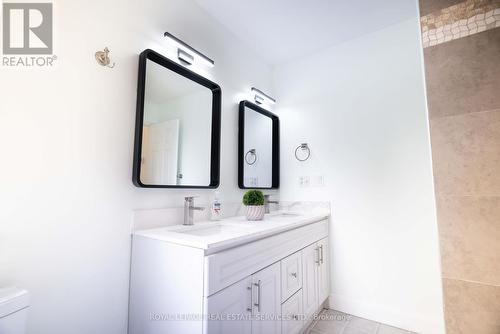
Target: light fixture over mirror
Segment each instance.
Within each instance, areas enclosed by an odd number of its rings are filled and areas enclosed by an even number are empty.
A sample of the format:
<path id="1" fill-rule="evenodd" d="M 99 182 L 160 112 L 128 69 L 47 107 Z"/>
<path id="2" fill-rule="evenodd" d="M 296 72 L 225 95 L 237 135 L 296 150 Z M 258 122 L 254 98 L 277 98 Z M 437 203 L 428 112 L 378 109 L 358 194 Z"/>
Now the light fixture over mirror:
<path id="1" fill-rule="evenodd" d="M 251 88 L 252 93 L 254 96 L 254 100 L 256 104 L 260 105 L 264 104 L 273 105 L 276 103 L 276 100 L 272 97 L 268 95 L 260 90 L 254 87 Z"/>
<path id="2" fill-rule="evenodd" d="M 195 49 L 183 41 L 168 32 L 165 32 L 164 35 L 167 39 L 177 47 L 177 56 L 180 61 L 185 65 L 192 65 L 198 63 L 202 64 L 209 67 L 214 67 L 215 63 L 214 61 L 199 51 Z"/>

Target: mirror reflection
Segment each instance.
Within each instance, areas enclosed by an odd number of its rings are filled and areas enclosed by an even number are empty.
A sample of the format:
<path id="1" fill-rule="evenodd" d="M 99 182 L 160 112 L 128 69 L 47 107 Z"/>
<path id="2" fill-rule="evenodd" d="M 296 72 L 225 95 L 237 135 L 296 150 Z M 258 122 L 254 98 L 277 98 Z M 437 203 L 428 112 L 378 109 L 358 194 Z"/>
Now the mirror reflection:
<path id="1" fill-rule="evenodd" d="M 142 142 L 142 150 L 140 176 L 141 182 L 146 185 L 196 186 L 206 186 L 210 184 L 212 116 L 212 90 L 148 59 L 146 59 L 146 69 Z"/>
<path id="2" fill-rule="evenodd" d="M 245 134 L 244 141 L 245 145 L 244 186 L 250 188 L 258 188 L 262 187 L 267 188 L 272 187 L 272 122 L 271 118 L 245 107 Z"/>
<path id="3" fill-rule="evenodd" d="M 278 118 L 273 114 L 245 100 L 240 106 L 240 188 L 277 188 L 279 180 L 279 151 L 279 132 Z"/>

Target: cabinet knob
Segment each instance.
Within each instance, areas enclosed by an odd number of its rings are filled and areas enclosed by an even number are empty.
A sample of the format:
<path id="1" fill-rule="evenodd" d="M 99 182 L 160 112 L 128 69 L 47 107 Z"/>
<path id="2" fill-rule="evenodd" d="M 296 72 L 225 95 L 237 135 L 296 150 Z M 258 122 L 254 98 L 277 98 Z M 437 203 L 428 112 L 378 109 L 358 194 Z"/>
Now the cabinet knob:
<path id="1" fill-rule="evenodd" d="M 292 276 L 296 278 L 297 278 L 297 273 L 293 272 L 295 273 L 291 273 L 291 277 Z"/>
<path id="2" fill-rule="evenodd" d="M 293 315 L 293 319 L 296 320 L 298 320 L 298 315 Z"/>

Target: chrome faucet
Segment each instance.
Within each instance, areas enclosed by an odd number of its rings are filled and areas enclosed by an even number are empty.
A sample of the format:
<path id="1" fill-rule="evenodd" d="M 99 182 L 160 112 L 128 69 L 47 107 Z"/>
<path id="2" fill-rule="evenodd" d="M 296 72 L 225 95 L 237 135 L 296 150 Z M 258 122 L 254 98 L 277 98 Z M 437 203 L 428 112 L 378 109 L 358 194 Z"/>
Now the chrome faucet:
<path id="1" fill-rule="evenodd" d="M 190 197 L 185 197 L 184 210 L 184 221 L 183 225 L 193 225 L 193 222 L 194 210 L 202 211 L 206 208 L 202 207 L 195 207 L 194 204 L 194 197 L 192 196 L 188 196 Z"/>
<path id="2" fill-rule="evenodd" d="M 264 195 L 264 199 L 265 213 L 270 213 L 270 208 L 269 204 L 279 204 L 279 201 L 273 201 L 269 200 L 269 199 L 271 195 L 267 194 L 268 195 Z"/>

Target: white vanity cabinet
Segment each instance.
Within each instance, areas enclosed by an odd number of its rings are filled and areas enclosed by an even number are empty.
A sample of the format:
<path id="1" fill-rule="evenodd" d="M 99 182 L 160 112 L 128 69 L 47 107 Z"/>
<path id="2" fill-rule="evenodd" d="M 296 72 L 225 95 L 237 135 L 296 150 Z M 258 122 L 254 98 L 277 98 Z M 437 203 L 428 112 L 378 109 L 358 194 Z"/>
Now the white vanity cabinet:
<path id="1" fill-rule="evenodd" d="M 304 320 L 304 315 L 310 316 L 319 310 L 329 295 L 328 264 L 328 219 L 323 216 L 316 220 L 310 219 L 306 223 L 243 243 L 239 242 L 219 251 L 212 251 L 163 240 L 150 233 L 146 236 L 139 234 L 133 235 L 130 287 L 129 334 L 162 334 L 166 333 L 201 334 L 289 334 L 302 333 L 310 322 Z"/>
<path id="2" fill-rule="evenodd" d="M 281 261 L 281 276 L 282 298 L 282 302 L 286 301 L 289 298 L 299 290 L 302 286 L 302 252 L 300 251 L 289 256 Z"/>
<path id="3" fill-rule="evenodd" d="M 206 333 L 231 333 L 252 334 L 251 315 L 253 310 L 252 297 L 252 277 L 247 278 L 211 296 L 206 299 L 206 309 L 210 319 L 214 319 L 207 322 Z M 242 315 L 242 319 L 226 319 L 233 315 Z"/>
<path id="4" fill-rule="evenodd" d="M 253 314 L 257 319 L 252 321 L 252 334 L 281 333 L 281 322 L 280 318 L 281 312 L 281 277 L 280 264 L 276 263 L 252 275 L 253 289 L 253 294 L 252 298 L 253 302 Z"/>
<path id="5" fill-rule="evenodd" d="M 254 334 L 281 333 L 281 321 L 278 320 L 281 313 L 281 296 L 280 267 L 278 262 L 237 283 L 207 298 L 207 313 L 210 319 L 207 324 L 207 333 L 216 334 L 250 333 Z M 240 314 L 243 320 L 235 320 L 230 318 Z"/>
<path id="6" fill-rule="evenodd" d="M 301 289 L 284 302 L 282 306 L 282 334 L 296 334 L 301 333 L 304 327 L 305 323 L 303 317 L 302 318 L 303 312 L 303 294 Z"/>
<path id="7" fill-rule="evenodd" d="M 305 316 L 308 317 L 312 315 L 317 310 L 319 300 L 318 295 L 318 248 L 316 243 L 314 243 L 302 250 L 303 274 L 303 311 Z"/>
<path id="8" fill-rule="evenodd" d="M 319 257 L 317 280 L 318 278 L 318 303 L 320 303 L 326 299 L 329 295 L 330 291 L 330 287 L 329 252 L 328 239 L 324 238 L 317 242 L 318 249 L 320 258 Z"/>
<path id="9" fill-rule="evenodd" d="M 303 272 L 303 310 L 305 317 L 311 317 L 321 304 L 328 298 L 330 285 L 329 280 L 329 256 L 328 239 L 324 238 L 302 250 Z"/>

